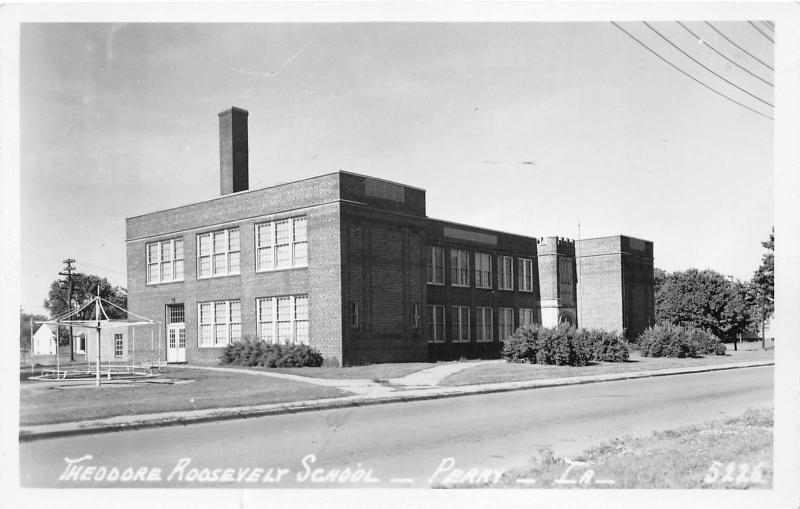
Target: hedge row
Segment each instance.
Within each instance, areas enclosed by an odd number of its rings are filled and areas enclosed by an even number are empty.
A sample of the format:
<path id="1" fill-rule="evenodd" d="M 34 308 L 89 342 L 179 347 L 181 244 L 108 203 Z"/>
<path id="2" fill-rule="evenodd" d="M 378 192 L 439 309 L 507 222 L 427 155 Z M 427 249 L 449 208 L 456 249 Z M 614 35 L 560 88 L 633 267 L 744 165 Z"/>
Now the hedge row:
<path id="1" fill-rule="evenodd" d="M 220 359 L 220 364 L 227 364 L 247 366 L 280 367 L 320 367 L 323 363 L 323 357 L 318 351 L 306 345 L 282 344 L 270 344 L 260 340 L 247 337 L 232 343 L 227 346 Z"/>
<path id="2" fill-rule="evenodd" d="M 725 355 L 726 347 L 716 336 L 702 329 L 690 326 L 681 326 L 663 322 L 650 327 L 639 336 L 637 342 L 643 356 L 650 357 L 695 357 L 710 354 Z"/>
<path id="3" fill-rule="evenodd" d="M 595 329 L 576 329 L 565 325 L 555 328 L 548 328 L 537 325 L 521 327 L 503 343 L 502 357 L 510 362 L 579 366 L 583 366 L 592 361 L 623 362 L 629 359 L 628 347 L 622 336 L 616 333 Z"/>

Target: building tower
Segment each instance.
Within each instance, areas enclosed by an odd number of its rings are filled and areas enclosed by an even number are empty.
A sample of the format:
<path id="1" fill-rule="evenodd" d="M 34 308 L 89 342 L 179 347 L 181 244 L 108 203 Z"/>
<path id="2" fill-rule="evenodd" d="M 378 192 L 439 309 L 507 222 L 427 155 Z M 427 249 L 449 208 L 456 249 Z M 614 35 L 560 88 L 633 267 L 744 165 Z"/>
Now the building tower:
<path id="1" fill-rule="evenodd" d="M 580 240 L 577 247 L 578 263 L 578 299 L 579 319 L 582 326 L 612 330 L 622 333 L 629 341 L 637 338 L 646 328 L 655 323 L 653 242 L 621 235 Z"/>
<path id="2" fill-rule="evenodd" d="M 577 326 L 576 277 L 575 262 L 575 246 L 574 241 L 560 237 L 544 237 L 537 240 L 541 324 L 546 327 L 554 327 L 561 323 Z"/>

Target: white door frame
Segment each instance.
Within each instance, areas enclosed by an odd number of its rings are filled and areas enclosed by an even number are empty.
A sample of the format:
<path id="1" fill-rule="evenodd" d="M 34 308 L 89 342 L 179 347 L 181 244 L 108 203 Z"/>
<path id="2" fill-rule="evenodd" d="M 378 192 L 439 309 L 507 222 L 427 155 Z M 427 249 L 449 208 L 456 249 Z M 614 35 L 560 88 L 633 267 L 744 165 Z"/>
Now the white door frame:
<path id="1" fill-rule="evenodd" d="M 167 326 L 167 346 L 166 350 L 168 363 L 181 363 L 186 362 L 186 348 L 185 327 L 185 323 L 172 323 Z"/>

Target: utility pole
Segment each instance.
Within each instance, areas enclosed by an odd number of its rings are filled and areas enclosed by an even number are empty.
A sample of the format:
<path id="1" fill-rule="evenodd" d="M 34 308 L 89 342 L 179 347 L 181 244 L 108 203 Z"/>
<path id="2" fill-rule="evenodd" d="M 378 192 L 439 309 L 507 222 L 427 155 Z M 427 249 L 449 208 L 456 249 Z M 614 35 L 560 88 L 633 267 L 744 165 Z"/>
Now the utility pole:
<path id="1" fill-rule="evenodd" d="M 69 258 L 62 261 L 65 265 L 64 270 L 58 274 L 67 277 L 68 305 L 68 309 L 72 312 L 72 292 L 73 288 L 72 277 L 72 272 L 75 270 L 72 264 L 76 263 L 74 259 Z M 70 361 L 74 361 L 74 348 L 73 329 L 71 325 L 69 327 L 69 337 Z M 56 345 L 58 353 L 58 339 L 57 337 Z"/>
<path id="2" fill-rule="evenodd" d="M 577 276 L 577 284 L 579 287 L 579 293 L 576 297 L 576 311 L 578 324 L 582 323 L 582 309 L 584 302 L 583 298 L 584 294 L 583 290 L 584 286 L 582 279 L 582 262 L 581 253 L 582 249 L 581 232 L 581 224 L 579 218 L 577 222 L 578 234 L 578 239 L 576 251 L 578 275 Z"/>

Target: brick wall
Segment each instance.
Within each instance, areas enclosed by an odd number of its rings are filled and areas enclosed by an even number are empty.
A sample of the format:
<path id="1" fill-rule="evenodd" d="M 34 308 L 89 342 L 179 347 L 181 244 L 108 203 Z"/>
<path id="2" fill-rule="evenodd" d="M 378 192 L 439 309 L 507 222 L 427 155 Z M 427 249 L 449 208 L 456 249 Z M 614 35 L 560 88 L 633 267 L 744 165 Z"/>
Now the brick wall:
<path id="1" fill-rule="evenodd" d="M 582 327 L 596 327 L 610 330 L 625 331 L 626 338 L 633 339 L 654 321 L 653 246 L 651 242 L 624 236 L 614 236 L 594 239 L 584 239 L 578 243 L 578 304 L 579 322 Z"/>
<path id="2" fill-rule="evenodd" d="M 355 204 L 342 203 L 342 268 L 343 348 L 344 362 L 349 365 L 382 362 L 425 361 L 427 357 L 426 343 L 420 332 L 412 329 L 411 312 L 413 304 L 424 305 L 421 232 L 420 221 Z M 359 307 L 357 328 L 353 323 L 351 313 L 355 301 Z"/>
<path id="3" fill-rule="evenodd" d="M 572 240 L 559 237 L 545 237 L 537 240 L 539 280 L 541 298 L 540 311 L 543 325 L 550 327 L 557 326 L 563 319 L 574 325 L 576 321 L 576 279 L 575 246 Z"/>
<path id="4" fill-rule="evenodd" d="M 335 173 L 304 180 L 257 190 L 245 191 L 202 202 L 164 210 L 126 219 L 127 241 L 194 229 L 206 228 L 233 222 L 301 209 L 336 202 L 339 197 L 339 174 Z"/>
<path id="5" fill-rule="evenodd" d="M 499 358 L 503 338 L 499 337 L 498 308 L 513 308 L 514 330 L 520 325 L 519 308 L 534 309 L 534 319 L 538 320 L 539 289 L 538 284 L 537 246 L 534 238 L 515 235 L 436 220 L 428 220 L 425 229 L 425 246 L 437 246 L 444 249 L 444 286 L 426 284 L 427 304 L 445 305 L 445 343 L 428 343 L 429 359 L 433 361 L 446 360 L 456 360 L 460 358 Z M 453 342 L 450 326 L 452 306 L 468 306 L 470 316 L 470 342 Z M 469 252 L 469 287 L 453 287 L 452 282 L 450 249 L 461 249 Z M 492 265 L 492 289 L 475 288 L 475 253 L 487 253 L 491 255 Z M 491 307 L 493 315 L 493 342 L 477 342 L 476 307 Z M 513 290 L 498 290 L 498 256 L 512 256 L 514 260 Z M 521 291 L 519 287 L 517 262 L 519 258 L 532 259 L 532 292 Z M 427 339 L 430 334 L 430 317 L 426 311 L 422 334 Z M 422 264 L 422 282 L 426 281 L 425 264 Z"/>
<path id="6" fill-rule="evenodd" d="M 309 300 L 309 328 L 310 344 L 321 351 L 324 356 L 341 360 L 340 299 L 341 290 L 339 248 L 339 203 L 334 203 L 298 211 L 286 212 L 233 222 L 225 227 L 238 227 L 240 232 L 240 275 L 235 275 L 202 279 L 197 279 L 197 234 L 219 229 L 210 227 L 128 241 L 128 303 L 130 311 L 164 323 L 167 304 L 185 304 L 186 354 L 188 362 L 212 363 L 217 361 L 224 348 L 198 347 L 198 303 L 221 300 L 241 300 L 242 335 L 256 335 L 256 298 L 308 294 Z M 306 215 L 308 231 L 308 267 L 255 273 L 255 224 L 269 220 L 278 220 L 299 215 Z M 179 237 L 183 239 L 184 251 L 184 282 L 146 285 L 146 262 L 145 245 L 149 242 Z M 139 219 L 135 229 L 142 231 L 173 231 L 176 225 L 160 214 L 148 215 L 149 224 Z M 165 359 L 166 329 L 163 325 L 156 354 Z M 200 220 L 183 211 L 181 224 L 192 224 Z M 149 337 L 141 349 L 149 348 Z M 197 215 L 204 216 L 205 212 L 197 210 Z"/>

